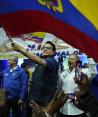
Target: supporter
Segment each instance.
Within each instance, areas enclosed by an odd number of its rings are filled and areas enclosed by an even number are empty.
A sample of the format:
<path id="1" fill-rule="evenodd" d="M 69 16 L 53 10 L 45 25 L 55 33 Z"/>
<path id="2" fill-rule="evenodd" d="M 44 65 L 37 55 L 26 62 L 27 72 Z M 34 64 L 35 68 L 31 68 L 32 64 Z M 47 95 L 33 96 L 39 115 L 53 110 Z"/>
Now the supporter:
<path id="1" fill-rule="evenodd" d="M 80 60 L 78 56 L 74 54 L 71 54 L 68 59 L 68 64 L 69 68 L 66 68 L 65 71 L 64 70 L 61 74 L 62 85 L 62 89 L 65 90 L 63 91 L 69 95 L 67 100 L 65 104 L 64 103 L 63 107 L 60 108 L 60 112 L 57 115 L 57 117 L 72 117 L 70 116 L 77 117 L 86 117 L 86 116 L 85 112 L 81 109 L 75 106 L 74 104 L 75 98 L 76 100 L 75 92 L 79 90 L 78 84 L 77 84 L 75 80 L 74 82 L 74 77 L 78 77 L 79 79 L 80 80 L 86 76 L 82 75 L 84 74 L 82 73 L 87 74 L 88 78 L 90 79 L 95 76 L 93 75 L 96 74 L 95 63 L 94 66 L 92 62 L 90 66 L 91 67 L 84 69 L 83 69 L 79 63 Z"/>
<path id="2" fill-rule="evenodd" d="M 48 41 L 48 43 L 47 41 L 43 47 L 43 51 L 42 49 L 43 55 L 44 56 L 40 57 L 38 56 L 33 54 L 32 52 L 27 50 L 22 46 L 21 46 L 18 44 L 14 43 L 13 48 L 17 51 L 21 53 L 22 53 L 29 58 L 34 62 L 38 64 L 36 67 L 34 72 L 33 75 L 30 87 L 29 96 L 29 100 L 34 100 L 40 107 L 45 108 L 46 108 L 49 103 L 53 97 L 57 89 L 58 72 L 58 64 L 55 59 L 54 57 L 56 50 L 55 46 L 52 42 Z M 29 115 L 27 116 L 29 117 Z M 33 116 L 35 116 L 34 114 Z"/>
<path id="3" fill-rule="evenodd" d="M 79 87 L 80 92 L 79 90 L 79 92 L 75 92 L 77 97 L 78 103 L 76 104 L 74 104 L 85 111 L 88 111 L 90 113 L 90 117 L 98 117 L 98 99 L 95 99 L 97 98 L 93 96 L 89 91 L 89 81 L 87 77 L 88 76 L 84 74 L 85 77 L 81 80 L 81 81 L 77 79 L 78 81 L 77 83 Z M 61 92 L 57 91 L 54 97 L 48 106 L 45 111 L 40 108 L 34 101 L 31 101 L 30 104 L 31 108 L 37 113 L 38 117 L 53 117 L 53 116 L 59 109 L 65 102 L 66 104 L 66 102 L 68 95 L 64 94 L 62 91 L 59 91 Z"/>
<path id="4" fill-rule="evenodd" d="M 6 106 L 7 112 L 6 112 L 8 116 L 10 113 L 11 108 L 12 110 L 13 117 L 20 117 L 20 105 L 24 103 L 22 102 L 24 102 L 27 91 L 27 87 L 28 79 L 26 72 L 20 67 L 17 65 L 18 59 L 16 57 L 12 56 L 13 57 L 10 57 L 8 61 L 9 65 L 9 68 L 8 68 L 4 70 L 0 72 L 2 73 L 0 73 L 3 79 L 3 89 L 4 89 L 7 96 L 7 102 Z"/>

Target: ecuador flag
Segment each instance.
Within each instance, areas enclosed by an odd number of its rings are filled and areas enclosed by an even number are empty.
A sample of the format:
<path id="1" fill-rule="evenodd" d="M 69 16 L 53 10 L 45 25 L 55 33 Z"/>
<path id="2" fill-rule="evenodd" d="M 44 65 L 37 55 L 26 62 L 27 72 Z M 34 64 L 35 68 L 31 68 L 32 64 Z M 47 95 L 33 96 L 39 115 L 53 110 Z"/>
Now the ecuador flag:
<path id="1" fill-rule="evenodd" d="M 69 44 L 79 49 L 84 52 L 90 56 L 91 56 L 97 60 L 98 60 L 98 51 L 97 53 L 98 47 L 98 10 L 97 3 L 98 5 L 98 0 L 0 0 L 0 23 L 6 31 L 7 32 L 12 36 L 14 36 L 26 33 L 35 32 L 48 32 L 53 34 L 62 39 Z"/>

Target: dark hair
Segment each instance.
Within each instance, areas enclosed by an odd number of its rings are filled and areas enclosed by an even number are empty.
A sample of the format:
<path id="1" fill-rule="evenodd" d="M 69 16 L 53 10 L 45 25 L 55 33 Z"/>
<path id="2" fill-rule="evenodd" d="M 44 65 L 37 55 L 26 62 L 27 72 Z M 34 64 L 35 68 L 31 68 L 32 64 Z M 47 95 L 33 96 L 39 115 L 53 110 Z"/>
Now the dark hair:
<path id="1" fill-rule="evenodd" d="M 53 47 L 53 51 L 56 52 L 56 48 L 54 44 L 50 41 L 48 41 L 44 44 L 49 44 Z"/>
<path id="2" fill-rule="evenodd" d="M 28 65 L 26 63 L 22 63 L 21 65 L 21 69 L 22 67 L 23 69 Z"/>

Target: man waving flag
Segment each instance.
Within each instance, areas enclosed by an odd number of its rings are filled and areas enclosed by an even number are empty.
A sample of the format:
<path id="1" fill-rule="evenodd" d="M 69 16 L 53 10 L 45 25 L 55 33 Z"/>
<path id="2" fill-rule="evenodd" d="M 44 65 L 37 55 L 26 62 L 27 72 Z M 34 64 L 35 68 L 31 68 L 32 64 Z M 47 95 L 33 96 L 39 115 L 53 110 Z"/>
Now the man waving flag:
<path id="1" fill-rule="evenodd" d="M 98 50 L 98 8 L 96 5 L 98 4 L 98 0 L 0 0 L 0 23 L 6 31 L 7 32 L 12 36 L 14 36 L 26 33 L 42 31 L 51 33 L 62 39 L 69 44 L 79 49 L 84 52 L 88 55 L 98 60 L 98 52 L 95 50 Z"/>

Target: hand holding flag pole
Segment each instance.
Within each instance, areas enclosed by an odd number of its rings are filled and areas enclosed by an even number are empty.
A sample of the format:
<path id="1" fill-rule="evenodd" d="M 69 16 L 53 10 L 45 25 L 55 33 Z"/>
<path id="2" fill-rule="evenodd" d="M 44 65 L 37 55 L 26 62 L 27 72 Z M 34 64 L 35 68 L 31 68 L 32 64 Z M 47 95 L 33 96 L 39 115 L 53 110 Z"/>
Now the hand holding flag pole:
<path id="1" fill-rule="evenodd" d="M 4 29 L 4 27 L 3 29 L 1 25 L 1 27 L 5 36 L 3 41 L 2 39 L 2 41 L 0 47 L 0 52 L 3 53 L 13 51 L 13 49 L 11 45 L 12 45 L 13 41 L 11 37 Z"/>

